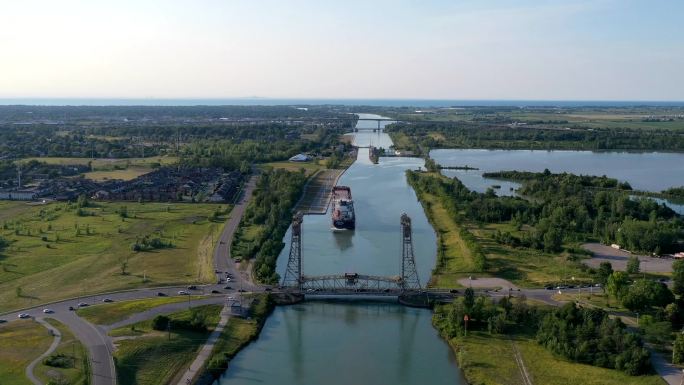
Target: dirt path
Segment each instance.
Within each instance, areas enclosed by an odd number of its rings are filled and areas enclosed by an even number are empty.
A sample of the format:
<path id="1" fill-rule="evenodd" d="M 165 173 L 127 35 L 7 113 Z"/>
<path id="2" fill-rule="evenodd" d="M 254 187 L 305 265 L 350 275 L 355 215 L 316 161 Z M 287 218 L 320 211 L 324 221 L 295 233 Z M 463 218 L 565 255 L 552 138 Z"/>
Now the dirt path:
<path id="1" fill-rule="evenodd" d="M 54 339 L 52 343 L 48 349 L 26 367 L 26 376 L 30 379 L 33 384 L 38 385 L 44 385 L 34 374 L 34 370 L 35 366 L 41 362 L 46 357 L 53 353 L 61 342 L 61 333 L 55 328 L 42 318 L 35 318 L 36 323 L 37 322 L 49 330 L 54 337 Z"/>
<path id="2" fill-rule="evenodd" d="M 509 339 L 513 350 L 515 359 L 521 374 L 521 379 L 522 377 L 524 385 L 533 385 L 533 383 L 525 365 L 521 354 L 517 346 L 513 340 Z"/>

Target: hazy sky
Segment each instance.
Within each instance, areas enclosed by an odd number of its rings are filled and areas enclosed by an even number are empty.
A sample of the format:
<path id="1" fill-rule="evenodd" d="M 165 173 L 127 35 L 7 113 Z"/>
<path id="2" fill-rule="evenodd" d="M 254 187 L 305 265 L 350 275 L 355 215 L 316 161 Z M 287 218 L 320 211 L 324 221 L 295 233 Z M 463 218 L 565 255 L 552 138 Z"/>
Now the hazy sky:
<path id="1" fill-rule="evenodd" d="M 496 1 L 373 1 L 320 1 L 136 0 L 30 1 L 0 0 L 0 98 L 35 97 L 207 98 L 238 97 L 315 98 L 541 99 L 606 100 L 684 100 L 684 0 Z"/>

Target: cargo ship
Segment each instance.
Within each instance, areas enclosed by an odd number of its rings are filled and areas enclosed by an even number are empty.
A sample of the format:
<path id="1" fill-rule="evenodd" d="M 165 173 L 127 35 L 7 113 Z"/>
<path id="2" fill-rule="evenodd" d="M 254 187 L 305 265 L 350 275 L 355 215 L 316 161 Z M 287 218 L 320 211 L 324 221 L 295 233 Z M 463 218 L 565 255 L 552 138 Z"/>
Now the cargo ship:
<path id="1" fill-rule="evenodd" d="M 331 216 L 332 228 L 334 230 L 342 230 L 346 229 L 351 230 L 355 229 L 355 217 L 354 204 L 352 198 L 350 186 L 334 186 L 332 190 L 332 212 Z"/>

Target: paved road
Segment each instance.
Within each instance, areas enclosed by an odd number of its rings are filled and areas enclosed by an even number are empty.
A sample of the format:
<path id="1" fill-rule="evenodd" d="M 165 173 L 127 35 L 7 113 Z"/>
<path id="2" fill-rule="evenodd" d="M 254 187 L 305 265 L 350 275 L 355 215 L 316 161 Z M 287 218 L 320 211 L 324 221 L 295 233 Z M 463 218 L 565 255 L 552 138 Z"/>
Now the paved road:
<path id="1" fill-rule="evenodd" d="M 252 176 L 246 184 L 243 194 L 236 205 L 234 206 L 219 238 L 219 242 L 214 251 L 214 267 L 217 272 L 217 282 L 220 278 L 225 283 L 225 272 L 232 274 L 231 282 L 226 282 L 226 284 L 235 288 L 242 288 L 247 290 L 251 290 L 257 288 L 252 283 L 250 279 L 249 274 L 239 269 L 239 265 L 233 262 L 231 255 L 230 246 L 243 215 L 250 200 L 256 184 L 257 176 Z"/>
<path id="2" fill-rule="evenodd" d="M 27 366 L 25 371 L 28 378 L 36 385 L 43 385 L 42 381 L 39 380 L 34 374 L 35 366 L 39 363 L 46 357 L 53 353 L 56 349 L 61 341 L 61 333 L 55 328 L 42 318 L 36 318 L 35 321 L 39 323 L 52 333 L 54 337 L 53 341 L 51 345 L 46 351 L 33 361 Z"/>
<path id="3" fill-rule="evenodd" d="M 663 273 L 672 272 L 672 265 L 675 259 L 665 258 L 658 258 L 641 255 L 633 254 L 620 250 L 615 249 L 609 246 L 597 243 L 587 243 L 582 245 L 583 248 L 593 253 L 593 257 L 582 262 L 591 267 L 597 268 L 603 262 L 610 262 L 614 270 L 619 271 L 626 271 L 626 267 L 629 257 L 634 256 L 638 257 L 640 261 L 640 271 L 647 273 Z"/>
<path id="4" fill-rule="evenodd" d="M 227 303 L 222 310 L 219 322 L 201 349 L 193 362 L 183 375 L 178 382 L 178 385 L 186 385 L 192 383 L 199 373 L 199 370 L 202 369 L 207 359 L 210 357 L 216 343 L 227 323 L 230 317 L 230 306 Z"/>

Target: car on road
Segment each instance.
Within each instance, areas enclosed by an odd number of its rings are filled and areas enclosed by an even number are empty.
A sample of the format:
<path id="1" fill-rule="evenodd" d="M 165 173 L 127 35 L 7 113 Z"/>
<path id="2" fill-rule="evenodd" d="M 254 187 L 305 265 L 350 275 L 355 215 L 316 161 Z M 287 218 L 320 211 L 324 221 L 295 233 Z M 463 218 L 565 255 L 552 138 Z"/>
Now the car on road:
<path id="1" fill-rule="evenodd" d="M 549 290 L 553 290 L 553 286 L 549 285 L 544 287 L 546 288 L 544 289 Z"/>
<path id="2" fill-rule="evenodd" d="M 272 291 L 272 288 L 268 287 L 267 288 L 266 286 L 265 291 L 269 292 Z"/>
<path id="3" fill-rule="evenodd" d="M 178 290 L 178 295 L 189 295 L 189 293 L 187 291 L 181 290 L 179 292 Z"/>
<path id="4" fill-rule="evenodd" d="M 215 290 L 211 290 L 211 293 L 214 294 L 219 294 L 220 292 L 220 291 L 213 289 Z"/>
<path id="5" fill-rule="evenodd" d="M 68 309 L 69 311 L 73 311 L 76 309 L 72 306 L 69 306 Z"/>
<path id="6" fill-rule="evenodd" d="M 219 270 L 215 270 L 216 275 L 217 274 L 221 274 L 222 272 Z"/>
<path id="7" fill-rule="evenodd" d="M 159 297 L 163 297 L 168 295 L 162 292 L 158 292 L 157 295 Z"/>
<path id="8" fill-rule="evenodd" d="M 41 311 L 45 314 L 50 314 L 55 312 L 52 309 L 46 308 Z"/>
<path id="9" fill-rule="evenodd" d="M 197 290 L 197 286 L 195 285 L 191 285 L 186 288 L 189 290 Z"/>
<path id="10" fill-rule="evenodd" d="M 8 322 L 6 320 L 2 319 L 0 319 L 0 324 Z"/>
<path id="11" fill-rule="evenodd" d="M 226 282 L 231 282 L 232 280 L 232 278 L 228 277 L 226 278 Z"/>
<path id="12" fill-rule="evenodd" d="M 454 294 L 460 292 L 456 289 L 452 289 L 448 291 L 451 293 Z"/>
<path id="13" fill-rule="evenodd" d="M 109 298 L 105 298 L 101 301 L 105 303 L 109 303 L 113 302 L 113 300 Z"/>
<path id="14" fill-rule="evenodd" d="M 83 302 L 82 302 L 77 305 L 80 307 L 85 307 L 89 306 L 87 303 Z"/>
<path id="15" fill-rule="evenodd" d="M 18 318 L 22 319 L 29 318 L 30 318 L 30 315 L 26 313 L 20 313 L 19 315 L 18 313 Z"/>
<path id="16" fill-rule="evenodd" d="M 232 290 L 232 286 L 228 286 L 230 285 L 226 286 L 223 288 L 226 290 Z"/>
<path id="17" fill-rule="evenodd" d="M 242 293 L 247 291 L 244 289 L 240 289 L 237 291 Z"/>

